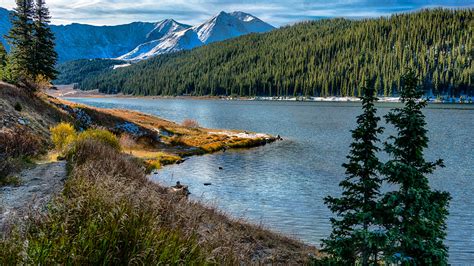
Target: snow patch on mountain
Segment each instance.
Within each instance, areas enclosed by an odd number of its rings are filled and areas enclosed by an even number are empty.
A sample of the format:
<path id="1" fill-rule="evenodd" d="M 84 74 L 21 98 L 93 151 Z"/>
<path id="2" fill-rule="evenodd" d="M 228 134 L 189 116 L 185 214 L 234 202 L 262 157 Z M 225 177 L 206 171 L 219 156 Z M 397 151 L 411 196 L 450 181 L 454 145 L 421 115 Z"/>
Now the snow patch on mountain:
<path id="1" fill-rule="evenodd" d="M 166 35 L 159 39 L 148 42 L 140 45 L 130 52 L 122 56 L 117 59 L 126 60 L 137 61 L 149 58 L 161 54 L 192 49 L 203 45 L 228 39 L 251 33 L 262 33 L 274 29 L 274 27 L 251 15 L 243 12 L 235 12 L 231 13 L 221 12 L 202 24 L 177 32 Z"/>
<path id="2" fill-rule="evenodd" d="M 178 32 L 191 27 L 192 26 L 184 24 L 174 21 L 176 20 L 170 19 L 166 19 L 156 24 L 154 29 L 149 33 L 147 35 L 147 40 L 156 40 L 173 33 Z"/>

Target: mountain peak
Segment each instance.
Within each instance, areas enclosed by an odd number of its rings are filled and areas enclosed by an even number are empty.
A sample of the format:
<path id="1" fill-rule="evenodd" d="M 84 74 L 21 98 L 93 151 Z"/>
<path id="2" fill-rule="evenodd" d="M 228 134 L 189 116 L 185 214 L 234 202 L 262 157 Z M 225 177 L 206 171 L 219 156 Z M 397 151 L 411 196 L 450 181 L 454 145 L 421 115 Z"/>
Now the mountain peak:
<path id="1" fill-rule="evenodd" d="M 228 13 L 224 11 L 220 11 L 215 17 L 224 16 L 229 16 L 229 13 Z"/>
<path id="2" fill-rule="evenodd" d="M 191 26 L 184 24 L 178 22 L 173 19 L 165 19 L 155 24 L 155 25 L 154 29 L 147 34 L 147 40 L 150 41 L 157 40 L 173 33 L 176 32 L 184 30 L 190 28 Z"/>
<path id="3" fill-rule="evenodd" d="M 230 15 L 240 20 L 247 22 L 255 20 L 259 20 L 258 18 L 250 14 L 240 11 L 235 11 L 231 13 L 230 14 Z"/>

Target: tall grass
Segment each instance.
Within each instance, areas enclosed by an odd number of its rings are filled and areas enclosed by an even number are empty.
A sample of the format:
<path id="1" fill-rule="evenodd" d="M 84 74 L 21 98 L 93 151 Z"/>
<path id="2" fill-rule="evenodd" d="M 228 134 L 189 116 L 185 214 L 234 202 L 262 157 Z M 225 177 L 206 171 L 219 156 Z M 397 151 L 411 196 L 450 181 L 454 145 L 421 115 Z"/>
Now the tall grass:
<path id="1" fill-rule="evenodd" d="M 20 233 L 13 231 L 6 233 L 0 241 L 0 265 L 33 264 L 47 265 L 52 264 L 103 264 L 155 264 L 187 265 L 220 264 L 226 265 L 266 263 L 286 264 L 290 263 L 299 264 L 308 262 L 308 252 L 314 253 L 314 250 L 296 241 L 245 223 L 233 220 L 213 209 L 187 200 L 148 180 L 146 176 L 143 162 L 127 154 L 123 153 L 113 144 L 92 134 L 90 138 L 79 138 L 73 143 L 67 157 L 70 170 L 63 192 L 51 202 L 47 214 L 32 215 L 26 229 Z"/>
<path id="2" fill-rule="evenodd" d="M 139 167 L 135 159 L 119 153 L 115 147 L 100 139 L 89 138 L 76 141 L 74 154 L 70 154 L 70 163 L 73 169 L 62 194 L 52 202 L 46 215 L 38 216 L 31 220 L 27 231 L 21 238 L 12 234 L 0 242 L 0 265 L 21 264 L 103 264 L 203 264 L 205 259 L 193 233 L 182 233 L 180 229 L 163 223 L 162 214 L 164 205 L 159 197 L 160 190 L 156 188 L 152 190 L 143 187 L 147 182 L 143 169 Z"/>

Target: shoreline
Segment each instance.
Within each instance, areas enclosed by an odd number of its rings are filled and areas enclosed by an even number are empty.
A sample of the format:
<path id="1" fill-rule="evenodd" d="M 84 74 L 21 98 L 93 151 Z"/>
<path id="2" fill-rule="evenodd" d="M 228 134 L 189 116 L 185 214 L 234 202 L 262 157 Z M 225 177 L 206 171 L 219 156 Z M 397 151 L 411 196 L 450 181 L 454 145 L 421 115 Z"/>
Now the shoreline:
<path id="1" fill-rule="evenodd" d="M 120 137 L 124 134 L 135 137 L 133 145 L 121 145 L 121 152 L 95 145 L 81 153 L 85 160 L 77 162 L 75 154 L 67 176 L 59 175 L 57 179 L 61 180 L 62 200 L 53 200 L 51 204 L 71 204 L 79 210 L 64 208 L 66 217 L 55 216 L 59 224 L 67 224 L 69 215 L 78 215 L 88 210 L 74 204 L 78 195 L 92 201 L 98 197 L 102 201 L 107 202 L 118 195 L 127 202 L 133 202 L 132 207 L 149 201 L 155 207 L 144 210 L 148 214 L 163 218 L 163 224 L 145 223 L 139 226 L 158 226 L 153 229 L 176 230 L 184 240 L 197 241 L 203 249 L 203 254 L 212 261 L 218 261 L 230 258 L 255 263 L 283 263 L 294 262 L 307 263 L 313 258 L 321 256 L 318 249 L 292 236 L 273 231 L 244 219 L 225 214 L 225 210 L 218 209 L 201 202 L 185 201 L 181 196 L 169 191 L 169 187 L 145 179 L 150 164 L 153 168 L 150 170 L 158 169 L 167 164 L 180 164 L 184 157 L 197 155 L 210 154 L 221 150 L 257 147 L 278 140 L 270 135 L 234 130 L 209 129 L 192 125 L 180 124 L 154 116 L 130 110 L 104 109 L 70 102 L 39 92 L 33 99 L 25 89 L 6 84 L 1 84 L 0 93 L 6 94 L 0 101 L 9 110 L 21 100 L 21 104 L 25 109 L 21 112 L 10 112 L 0 113 L 0 118 L 10 113 L 23 117 L 28 117 L 27 128 L 33 134 L 37 134 L 45 144 L 44 148 L 49 151 L 51 146 L 49 128 L 64 120 L 74 125 L 77 129 L 98 128 L 108 130 Z M 20 226 L 24 218 L 15 216 L 8 219 L 4 232 L 0 233 L 8 235 L 14 224 Z M 18 175 L 32 170 L 35 176 L 38 171 L 47 176 L 52 173 L 36 165 L 31 170 L 19 169 Z M 26 183 L 19 185 L 20 189 L 30 187 L 37 179 L 21 178 Z M 143 212 L 142 208 L 127 209 L 131 216 Z M 36 241 L 35 235 L 20 235 L 26 241 Z M 89 222 L 96 215 L 90 212 L 93 216 L 80 218 L 77 222 Z M 28 211 L 29 202 L 23 206 L 11 206 L 16 209 Z M 45 191 L 43 196 L 56 198 L 57 193 Z M 20 242 L 11 238 L 3 240 L 14 246 Z M 109 214 L 106 207 L 99 215 L 106 218 Z M 74 239 L 73 230 L 62 234 Z M 109 202 L 113 206 L 119 206 L 123 200 Z M 29 191 L 26 196 L 33 196 L 37 192 Z M 37 220 L 38 226 L 49 226 Z M 46 178 L 44 182 L 46 187 L 51 180 Z M 67 194 L 72 189 L 79 193 Z M 41 127 L 41 132 L 36 128 L 36 124 Z M 83 167 L 82 163 L 87 163 L 88 167 Z M 100 193 L 94 195 L 101 186 Z M 80 184 L 88 184 L 81 188 Z M 49 160 L 55 160 L 48 155 Z M 139 201 L 135 196 L 140 195 Z"/>
<path id="2" fill-rule="evenodd" d="M 282 102 L 353 102 L 360 102 L 360 98 L 356 97 L 339 96 L 317 97 L 310 96 L 306 97 L 301 96 L 295 97 L 286 97 L 250 96 L 193 96 L 189 95 L 169 96 L 162 96 L 158 95 L 154 96 L 126 95 L 120 93 L 118 94 L 106 94 L 98 92 L 98 90 L 88 91 L 83 91 L 75 89 L 70 85 L 56 85 L 57 89 L 51 89 L 44 91 L 51 96 L 61 98 L 113 98 L 136 99 L 172 99 L 195 100 L 213 100 L 236 101 L 259 101 Z M 428 104 L 474 104 L 474 96 L 451 97 L 445 96 L 438 98 L 431 95 L 428 100 Z M 399 97 L 384 97 L 380 96 L 377 102 L 380 103 L 400 103 Z"/>

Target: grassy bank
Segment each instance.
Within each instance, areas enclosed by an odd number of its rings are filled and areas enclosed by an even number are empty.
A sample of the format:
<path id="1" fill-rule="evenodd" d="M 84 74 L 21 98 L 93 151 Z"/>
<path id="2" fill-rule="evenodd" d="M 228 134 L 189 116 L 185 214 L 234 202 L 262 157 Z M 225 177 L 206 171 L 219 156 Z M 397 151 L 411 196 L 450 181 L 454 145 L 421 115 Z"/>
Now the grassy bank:
<path id="1" fill-rule="evenodd" d="M 24 111 L 18 116 L 29 117 L 29 125 L 14 124 L 34 134 L 37 130 L 34 126 L 37 122 L 44 127 L 50 127 L 61 121 L 73 121 L 76 129 L 87 130 L 82 133 L 75 132 L 74 138 L 61 153 L 68 159 L 69 174 L 63 192 L 50 203 L 46 212 L 30 213 L 24 227 L 18 227 L 13 224 L 0 233 L 0 265 L 23 264 L 191 264 L 306 263 L 318 251 L 299 242 L 245 222 L 232 219 L 216 210 L 174 194 L 147 179 L 146 168 L 153 162 L 158 166 L 180 161 L 183 156 L 212 152 L 224 149 L 257 146 L 275 140 L 269 136 L 235 131 L 219 131 L 202 128 L 193 123 L 180 125 L 169 121 L 131 111 L 105 110 L 71 104 L 42 94 L 35 97 L 56 115 L 50 117 L 33 110 Z M 42 144 L 35 151 L 52 148 L 49 133 L 36 134 Z M 14 97 L 1 103 L 10 108 L 20 98 Z M 27 107 L 31 101 L 27 98 L 20 103 Z M 105 139 L 99 132 L 110 131 Z M 0 112 L 1 117 L 9 117 L 6 113 Z M 2 131 L 10 129 L 3 125 Z"/>
<path id="2" fill-rule="evenodd" d="M 164 263 L 169 264 L 201 264 L 206 263 L 229 264 L 260 262 L 287 262 L 304 263 L 315 250 L 298 242 L 252 225 L 230 219 L 217 211 L 189 201 L 149 181 L 139 160 L 134 157 L 119 151 L 117 147 L 93 138 L 88 138 L 77 141 L 68 156 L 70 176 L 66 182 L 64 192 L 53 201 L 46 214 L 32 216 L 28 229 L 22 235 L 11 232 L 0 243 L 0 257 L 6 265 L 13 263 L 44 264 L 67 263 L 78 264 L 100 264 L 137 262 L 148 264 Z"/>

